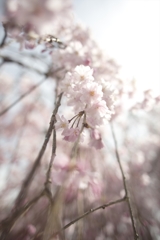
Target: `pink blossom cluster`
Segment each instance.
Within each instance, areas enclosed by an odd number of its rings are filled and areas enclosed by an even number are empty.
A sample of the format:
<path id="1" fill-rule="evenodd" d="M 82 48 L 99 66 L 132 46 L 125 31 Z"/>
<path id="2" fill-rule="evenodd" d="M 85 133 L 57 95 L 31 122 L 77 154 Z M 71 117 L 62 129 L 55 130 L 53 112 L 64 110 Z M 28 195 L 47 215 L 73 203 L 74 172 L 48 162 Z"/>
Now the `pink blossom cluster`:
<path id="1" fill-rule="evenodd" d="M 67 105 L 72 106 L 75 114 L 68 122 L 64 116 L 57 116 L 56 129 L 60 128 L 63 129 L 62 134 L 64 136 L 64 140 L 71 142 L 76 141 L 79 136 L 81 131 L 82 125 L 90 131 L 90 145 L 98 149 L 102 148 L 103 146 L 101 139 L 101 135 L 98 129 L 103 124 L 110 119 L 113 107 L 108 100 L 112 98 L 111 94 L 112 94 L 108 87 L 108 83 L 103 80 L 99 81 L 95 80 L 93 70 L 89 66 L 79 65 L 72 71 L 67 73 L 59 88 L 59 92 L 64 92 L 64 96 L 66 96 L 67 100 Z"/>

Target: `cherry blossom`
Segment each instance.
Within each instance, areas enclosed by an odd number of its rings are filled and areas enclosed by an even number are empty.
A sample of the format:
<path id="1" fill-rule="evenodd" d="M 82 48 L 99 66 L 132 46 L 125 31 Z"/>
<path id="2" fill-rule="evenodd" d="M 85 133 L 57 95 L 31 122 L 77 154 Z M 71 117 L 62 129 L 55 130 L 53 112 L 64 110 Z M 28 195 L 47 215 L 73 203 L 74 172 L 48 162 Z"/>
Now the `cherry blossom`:
<path id="1" fill-rule="evenodd" d="M 64 134 L 64 140 L 69 141 L 67 142 L 72 142 L 76 141 L 80 134 L 80 132 L 79 128 L 71 128 L 69 129 L 65 129 L 62 134 L 63 136 Z"/>
<path id="2" fill-rule="evenodd" d="M 88 66 L 81 65 L 79 66 L 78 66 L 74 69 L 72 78 L 74 78 L 75 83 L 79 84 L 88 83 L 94 80 L 93 73 L 93 69 L 92 69 Z"/>
<path id="3" fill-rule="evenodd" d="M 57 121 L 55 125 L 55 129 L 61 129 L 62 128 L 63 129 L 68 128 L 68 124 L 70 124 L 68 122 L 62 114 L 61 118 L 57 113 L 56 120 L 57 118 Z"/>
<path id="4" fill-rule="evenodd" d="M 83 94 L 82 94 L 80 99 L 81 101 L 86 103 L 87 106 L 97 102 L 101 100 L 103 95 L 102 88 L 103 87 L 99 85 L 95 82 L 91 82 L 93 83 L 87 83 L 84 87 L 83 85 L 82 90 Z"/>
<path id="5" fill-rule="evenodd" d="M 31 239 L 75 239 L 133 239 L 133 231 L 129 212 L 126 204 L 127 199 L 123 197 L 123 202 L 104 209 L 104 205 L 124 196 L 123 180 L 126 179 L 127 183 L 131 190 L 130 198 L 133 202 L 133 210 L 141 239 L 156 239 L 160 235 L 159 212 L 159 204 L 160 200 L 159 191 L 155 191 L 159 183 L 159 137 L 160 133 L 159 120 L 159 96 L 154 96 L 150 90 L 140 92 L 142 98 L 138 99 L 138 92 L 133 81 L 121 79 L 118 74 L 118 66 L 98 45 L 95 41 L 90 30 L 76 19 L 72 11 L 70 1 L 56 0 L 36 0 L 30 1 L 6 0 L 3 22 L 7 34 L 1 44 L 0 89 L 1 96 L 0 101 L 1 105 L 0 116 L 1 125 L 0 132 L 1 136 L 0 147 L 0 173 L 1 177 L 0 192 L 0 221 L 0 235 L 3 231 L 5 239 L 27 240 Z M 125 177 L 122 179 L 116 158 L 118 151 L 124 170 Z M 87 210 L 87 218 L 83 217 L 79 221 L 62 231 L 66 225 L 78 217 L 82 217 Z M 117 145 L 113 145 L 113 137 L 110 130 L 110 120 L 115 130 Z M 16 200 L 21 188 L 26 193 L 21 195 L 22 200 L 19 205 Z M 101 206 L 99 211 L 92 212 L 97 206 Z M 37 159 L 43 155 L 42 159 L 36 164 Z M 29 91 L 36 86 L 35 91 Z M 26 185 L 30 181 L 27 191 Z M 60 237 L 62 232 L 66 235 Z M 36 168 L 37 172 L 32 175 Z M 46 238 L 44 231 L 48 234 Z M 43 62 L 45 67 L 43 72 Z"/>

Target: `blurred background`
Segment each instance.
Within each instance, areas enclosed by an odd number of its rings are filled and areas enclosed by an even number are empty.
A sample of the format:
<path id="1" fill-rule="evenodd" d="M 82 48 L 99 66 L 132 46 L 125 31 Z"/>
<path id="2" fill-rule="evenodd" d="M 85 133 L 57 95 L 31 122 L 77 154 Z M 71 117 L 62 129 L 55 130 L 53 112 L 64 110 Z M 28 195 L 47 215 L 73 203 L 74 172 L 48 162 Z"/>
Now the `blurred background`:
<path id="1" fill-rule="evenodd" d="M 95 38 L 99 44 L 121 67 L 121 76 L 127 78 L 136 78 L 138 88 L 145 89 L 152 88 L 156 94 L 160 93 L 160 20 L 160 0 L 86 0 L 74 0 L 74 6 L 75 12 L 79 19 L 84 22 L 86 26 L 90 27 Z"/>
<path id="2" fill-rule="evenodd" d="M 116 75 L 117 67 L 110 58 L 114 59 L 121 68 L 117 79 L 119 88 L 117 98 L 119 103 L 115 111 L 116 115 L 113 121 L 119 151 L 130 188 L 131 197 L 135 210 L 135 214 L 138 231 L 143 240 L 160 240 L 160 137 L 160 123 L 159 118 L 160 108 L 158 104 L 160 98 L 153 99 L 149 91 L 144 92 L 139 108 L 131 109 L 137 102 L 133 102 L 129 108 L 124 107 L 126 101 L 134 99 L 134 89 L 127 87 L 132 85 L 131 80 L 135 80 L 136 87 L 139 91 L 151 88 L 155 95 L 160 94 L 160 0 L 73 0 L 74 14 L 84 26 L 91 29 L 92 35 L 102 50 L 107 56 L 105 61 L 97 57 L 100 69 L 103 64 L 110 74 L 110 67 Z M 33 92 L 0 117 L 0 221 L 9 215 L 14 206 L 14 202 L 24 179 L 36 158 L 45 136 L 54 102 L 56 81 L 62 79 L 60 73 L 49 77 L 44 76 L 51 66 L 56 69 L 58 63 L 63 63 L 63 54 L 68 51 L 53 46 L 52 56 L 49 52 L 43 52 L 44 46 L 38 46 L 34 49 L 20 49 L 20 44 L 22 40 L 19 36 L 12 42 L 7 37 L 7 43 L 11 42 L 0 50 L 0 107 L 2 111 L 34 86 L 39 86 Z M 70 160 L 70 151 L 73 145 L 60 140 L 61 134 L 58 139 L 57 155 L 52 171 L 53 192 L 56 196 L 58 189 L 66 184 L 66 175 L 68 180 L 64 194 L 56 199 L 59 204 L 59 211 L 53 212 L 53 224 L 59 221 L 62 210 L 61 226 L 67 224 L 81 214 L 90 209 L 123 196 L 124 192 L 121 175 L 115 156 L 115 149 L 109 123 L 103 130 L 103 139 L 105 147 L 102 151 L 95 151 L 87 146 L 80 146 L 77 162 L 73 164 Z M 66 239 L 97 240 L 127 240 L 133 237 L 130 218 L 126 204 L 122 204 L 96 212 L 66 230 Z M 8 240 L 15 240 L 43 239 L 38 234 L 44 230 L 48 214 L 48 200 L 44 197 L 27 213 L 16 224 Z M 42 190 L 46 177 L 46 173 L 50 157 L 51 143 L 50 143 L 25 200 L 29 201 Z M 87 38 L 88 32 L 71 23 L 65 33 L 65 27 L 61 29 L 60 25 L 55 35 L 61 39 L 65 38 L 68 30 L 68 45 L 76 40 L 79 35 Z M 64 7 L 63 14 L 56 14 L 64 27 L 68 20 L 65 14 L 69 9 Z M 32 6 L 41 0 L 27 1 L 29 7 L 39 13 L 39 5 Z M 71 57 L 71 65 L 77 65 L 76 59 L 78 55 L 72 48 Z M 37 17 L 40 28 L 49 12 L 42 11 L 42 18 Z M 58 0 L 51 0 L 55 5 L 59 2 L 62 7 L 68 1 Z M 68 109 L 65 105 L 61 108 L 63 115 L 67 113 Z M 1 40 L 4 35 L 4 30 L 1 26 L 0 31 Z M 0 0 L 0 12 L 3 8 L 2 4 L 6 0 Z M 84 42 L 79 37 L 78 42 L 84 47 Z M 79 55 L 80 64 L 82 60 Z M 42 80 L 43 84 L 39 84 Z"/>

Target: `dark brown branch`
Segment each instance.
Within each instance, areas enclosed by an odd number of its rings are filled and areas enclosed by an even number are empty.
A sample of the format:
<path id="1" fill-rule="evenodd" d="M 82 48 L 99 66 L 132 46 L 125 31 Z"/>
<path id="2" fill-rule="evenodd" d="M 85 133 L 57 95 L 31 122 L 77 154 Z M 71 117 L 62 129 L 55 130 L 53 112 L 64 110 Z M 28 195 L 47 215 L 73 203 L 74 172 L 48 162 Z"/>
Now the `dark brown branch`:
<path id="1" fill-rule="evenodd" d="M 51 135 L 55 121 L 56 121 L 56 116 L 58 109 L 60 105 L 61 100 L 63 93 L 61 93 L 58 98 L 58 100 L 56 104 L 55 108 L 51 117 L 51 118 L 48 130 L 47 131 L 44 142 L 36 159 L 31 170 L 30 171 L 23 183 L 19 194 L 16 201 L 16 207 L 21 206 L 25 197 L 27 193 L 27 191 L 34 175 L 37 169 L 38 168 L 45 151 Z"/>
<path id="2" fill-rule="evenodd" d="M 126 197 L 122 198 L 108 203 L 106 204 L 104 204 L 100 206 L 89 210 L 82 215 L 78 217 L 66 225 L 64 226 L 62 230 L 63 230 L 69 227 L 73 224 L 80 220 L 81 219 L 94 212 L 100 209 L 104 209 L 110 206 L 117 204 L 126 200 Z"/>
<path id="3" fill-rule="evenodd" d="M 110 123 L 112 135 L 115 147 L 115 151 L 116 157 L 121 173 L 123 181 L 124 191 L 125 189 L 125 194 L 129 211 L 132 224 L 133 231 L 134 237 L 135 240 L 138 240 L 139 238 L 136 227 L 135 220 L 133 214 L 133 212 L 130 199 L 129 192 L 127 185 L 126 179 L 123 168 L 121 162 L 118 150 L 117 142 L 114 131 L 112 123 Z"/>

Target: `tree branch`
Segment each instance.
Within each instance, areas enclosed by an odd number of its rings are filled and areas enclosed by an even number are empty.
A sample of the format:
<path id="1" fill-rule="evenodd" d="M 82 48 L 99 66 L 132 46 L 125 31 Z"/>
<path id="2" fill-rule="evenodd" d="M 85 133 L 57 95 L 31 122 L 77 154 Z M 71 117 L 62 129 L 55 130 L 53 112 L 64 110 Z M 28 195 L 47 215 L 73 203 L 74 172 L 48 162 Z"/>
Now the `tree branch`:
<path id="1" fill-rule="evenodd" d="M 133 231 L 134 237 L 135 240 L 138 240 L 139 238 L 136 227 L 135 220 L 133 214 L 133 212 L 130 199 L 129 195 L 129 191 L 127 185 L 126 179 L 123 168 L 121 162 L 118 150 L 117 142 L 114 131 L 112 123 L 110 123 L 112 135 L 115 147 L 115 151 L 116 157 L 121 173 L 123 181 L 124 191 L 125 189 L 125 194 L 129 211 L 132 224 Z"/>
<path id="2" fill-rule="evenodd" d="M 51 185 L 52 181 L 51 180 L 51 172 L 54 159 L 56 155 L 56 132 L 54 126 L 53 129 L 54 127 L 53 132 L 53 143 L 51 157 L 48 169 L 46 175 L 46 180 L 44 186 L 45 186 L 45 190 L 46 194 L 48 197 L 51 203 L 52 203 L 53 199 L 52 200 L 53 195 L 52 197 Z"/>
<path id="3" fill-rule="evenodd" d="M 100 209 L 104 209 L 112 205 L 114 205 L 118 203 L 122 202 L 126 200 L 126 196 L 122 198 L 108 203 L 106 204 L 104 204 L 100 206 L 89 210 L 82 215 L 78 217 L 63 227 L 62 230 L 63 230 L 69 227 L 73 224 L 80 220 L 81 219 L 94 212 Z"/>
<path id="4" fill-rule="evenodd" d="M 58 98 L 57 102 L 50 121 L 49 127 L 46 134 L 44 142 L 31 170 L 27 176 L 23 183 L 15 204 L 15 208 L 13 212 L 11 212 L 10 216 L 6 218 L 6 219 L 2 221 L 0 226 L 2 230 L 1 231 L 0 240 L 5 240 L 7 237 L 11 229 L 15 223 L 19 218 L 19 217 L 27 211 L 28 211 L 30 207 L 34 204 L 44 195 L 48 196 L 48 188 L 47 184 L 49 184 L 52 165 L 54 159 L 56 148 L 56 139 L 55 130 L 54 128 L 53 143 L 52 154 L 49 166 L 46 177 L 46 183 L 45 187 L 41 193 L 28 203 L 26 205 L 22 206 L 21 206 L 25 197 L 27 193 L 27 191 L 33 178 L 35 172 L 39 165 L 44 153 L 51 135 L 56 119 L 56 115 L 60 105 L 61 100 L 63 93 L 61 93 Z"/>
<path id="5" fill-rule="evenodd" d="M 36 170 L 38 167 L 40 163 L 45 151 L 51 135 L 55 121 L 56 121 L 56 116 L 58 109 L 60 105 L 61 100 L 63 93 L 61 93 L 58 98 L 55 108 L 51 117 L 51 118 L 48 130 L 47 131 L 44 142 L 36 159 L 34 163 L 32 168 L 24 181 L 22 185 L 21 190 L 18 196 L 15 204 L 17 207 L 21 205 L 27 193 L 27 191 L 34 175 Z"/>

